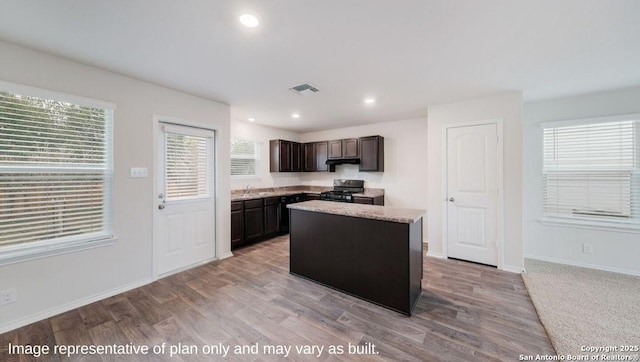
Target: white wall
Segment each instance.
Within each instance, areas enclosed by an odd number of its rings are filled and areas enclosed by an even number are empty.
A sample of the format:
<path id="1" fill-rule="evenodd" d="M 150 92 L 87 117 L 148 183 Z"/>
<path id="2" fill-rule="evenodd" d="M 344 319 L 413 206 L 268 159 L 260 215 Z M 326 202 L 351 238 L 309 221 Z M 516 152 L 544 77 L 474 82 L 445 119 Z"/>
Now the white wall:
<path id="1" fill-rule="evenodd" d="M 271 173 L 269 165 L 269 140 L 280 139 L 299 142 L 300 135 L 298 133 L 239 120 L 231 119 L 230 137 L 236 139 L 243 139 L 260 143 L 258 174 L 256 178 L 231 179 L 231 189 L 242 189 L 249 185 L 254 188 L 262 188 L 277 187 L 295 185 L 300 185 L 300 173 L 296 172 L 280 173 Z"/>
<path id="2" fill-rule="evenodd" d="M 524 106 L 525 118 L 523 144 L 524 180 L 523 188 L 524 192 L 523 207 L 525 256 L 533 258 L 633 274 L 640 275 L 640 234 L 567 227 L 543 225 L 539 222 L 542 216 L 542 131 L 539 124 L 544 121 L 575 119 L 621 114 L 640 113 L 640 86 L 621 90 L 528 103 Z M 586 254 L 582 252 L 582 243 L 593 243 L 594 254 Z"/>
<path id="3" fill-rule="evenodd" d="M 429 253 L 438 256 L 444 255 L 443 234 L 442 235 L 443 207 L 446 202 L 443 193 L 444 188 L 442 171 L 446 155 L 442 152 L 443 142 L 443 126 L 452 124 L 499 119 L 503 120 L 504 130 L 503 148 L 504 152 L 504 188 L 503 192 L 504 204 L 504 243 L 502 269 L 518 272 L 523 270 L 522 221 L 522 150 L 521 146 L 522 134 L 522 94 L 518 92 L 509 92 L 495 96 L 429 107 L 428 112 L 429 121 L 427 163 L 429 167 L 427 182 L 429 186 L 428 203 L 428 231 Z"/>
<path id="4" fill-rule="evenodd" d="M 153 145 L 152 118 L 155 113 L 207 125 L 217 130 L 217 159 L 216 176 L 217 198 L 217 218 L 216 237 L 218 241 L 218 255 L 228 255 L 230 251 L 229 138 L 230 109 L 227 105 L 189 95 L 105 71 L 0 42 L 0 80 L 116 103 L 114 118 L 114 230 L 118 241 L 113 245 L 9 265 L 0 267 L 0 290 L 16 288 L 18 302 L 0 307 L 0 333 L 17 327 L 148 282 L 152 279 L 152 219 L 154 207 L 153 182 Z M 129 178 L 129 167 L 149 167 L 151 175 L 147 178 Z"/>
<path id="5" fill-rule="evenodd" d="M 364 179 L 366 188 L 385 188 L 385 206 L 427 209 L 427 165 L 425 161 L 427 152 L 427 118 L 418 118 L 416 119 L 404 120 L 307 133 L 301 134 L 301 141 L 306 142 L 353 138 L 379 135 L 384 137 L 385 157 L 385 172 L 358 172 L 358 165 L 336 165 L 336 173 L 324 172 L 302 173 L 300 177 L 304 185 L 332 186 L 333 179 Z"/>

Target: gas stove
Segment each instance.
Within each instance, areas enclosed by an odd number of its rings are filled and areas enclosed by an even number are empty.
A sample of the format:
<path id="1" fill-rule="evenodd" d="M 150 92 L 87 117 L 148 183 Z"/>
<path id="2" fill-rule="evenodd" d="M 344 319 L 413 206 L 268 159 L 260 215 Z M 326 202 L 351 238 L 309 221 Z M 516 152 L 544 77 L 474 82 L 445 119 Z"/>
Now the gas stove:
<path id="1" fill-rule="evenodd" d="M 353 193 L 362 193 L 364 190 L 364 180 L 355 180 L 335 179 L 333 182 L 334 188 L 332 191 L 328 191 L 320 193 L 320 200 L 340 202 L 354 202 L 353 197 Z"/>
<path id="2" fill-rule="evenodd" d="M 341 202 L 353 202 L 353 199 L 352 192 L 348 191 L 337 191 L 333 190 L 335 191 L 326 191 L 321 193 L 320 196 L 320 200 L 328 201 Z"/>

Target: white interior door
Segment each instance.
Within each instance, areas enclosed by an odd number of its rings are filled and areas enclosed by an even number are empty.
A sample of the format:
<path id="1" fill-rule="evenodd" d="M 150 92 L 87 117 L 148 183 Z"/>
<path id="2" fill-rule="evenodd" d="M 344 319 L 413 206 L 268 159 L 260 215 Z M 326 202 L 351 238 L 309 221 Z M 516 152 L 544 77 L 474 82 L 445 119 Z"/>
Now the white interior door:
<path id="1" fill-rule="evenodd" d="M 155 245 L 155 273 L 160 276 L 202 262 L 213 259 L 215 255 L 215 228 L 214 145 L 214 131 L 159 122 L 157 140 L 158 159 L 157 186 L 158 193 L 156 197 L 157 203 L 154 241 Z"/>
<path id="2" fill-rule="evenodd" d="M 497 266 L 498 258 L 497 244 L 498 232 L 498 176 L 497 163 L 498 141 L 496 124 L 477 125 L 451 128 L 447 129 L 447 246 L 447 257 L 457 258 Z"/>

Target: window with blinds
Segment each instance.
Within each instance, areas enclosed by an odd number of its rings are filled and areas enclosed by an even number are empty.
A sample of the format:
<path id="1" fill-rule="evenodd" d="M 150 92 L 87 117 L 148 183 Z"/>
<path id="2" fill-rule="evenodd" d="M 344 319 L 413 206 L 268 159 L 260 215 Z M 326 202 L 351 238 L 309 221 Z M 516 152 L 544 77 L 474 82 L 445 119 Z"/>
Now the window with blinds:
<path id="1" fill-rule="evenodd" d="M 51 98 L 0 91 L 0 253 L 9 250 L 26 250 L 30 248 L 43 247 L 50 249 L 53 245 L 84 241 L 88 242 L 112 237 L 111 197 L 112 185 L 112 129 L 113 109 L 100 106 L 81 105 Z"/>
<path id="2" fill-rule="evenodd" d="M 210 193 L 209 187 L 210 169 L 208 159 L 208 139 L 203 137 L 167 132 L 165 134 L 165 174 L 166 196 L 167 201 L 189 198 L 196 198 L 209 197 Z"/>
<path id="3" fill-rule="evenodd" d="M 231 139 L 231 176 L 236 178 L 249 177 L 257 177 L 258 151 L 259 147 L 258 143 L 251 141 L 236 139 Z"/>
<path id="4" fill-rule="evenodd" d="M 543 193 L 543 207 L 545 217 L 572 219 L 587 222 L 624 224 L 632 228 L 640 227 L 640 156 L 640 117 L 630 116 L 590 119 L 580 121 L 564 122 L 544 126 Z"/>

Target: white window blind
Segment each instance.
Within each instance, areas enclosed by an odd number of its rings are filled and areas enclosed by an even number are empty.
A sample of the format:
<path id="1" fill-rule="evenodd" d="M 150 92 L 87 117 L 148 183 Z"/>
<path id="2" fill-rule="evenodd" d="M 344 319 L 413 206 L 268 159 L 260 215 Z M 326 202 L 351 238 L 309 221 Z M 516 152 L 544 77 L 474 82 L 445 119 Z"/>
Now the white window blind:
<path id="1" fill-rule="evenodd" d="M 245 177 L 256 176 L 258 157 L 258 143 L 251 141 L 236 139 L 231 139 L 231 176 L 240 177 Z"/>
<path id="2" fill-rule="evenodd" d="M 544 127 L 543 194 L 544 215 L 550 217 L 609 223 L 626 224 L 632 227 L 640 226 L 640 218 L 639 125 L 638 118 L 612 121 L 605 119 L 575 125 Z"/>
<path id="3" fill-rule="evenodd" d="M 208 138 L 190 135 L 167 132 L 165 134 L 165 175 L 166 195 L 167 201 L 188 198 L 194 198 L 209 197 L 210 193 L 209 187 L 210 169 L 208 161 Z"/>
<path id="4" fill-rule="evenodd" d="M 7 248 L 24 248 L 68 242 L 90 241 L 112 237 L 111 197 L 112 185 L 112 127 L 113 109 L 87 106 L 51 99 L 0 91 L 0 251 Z"/>

